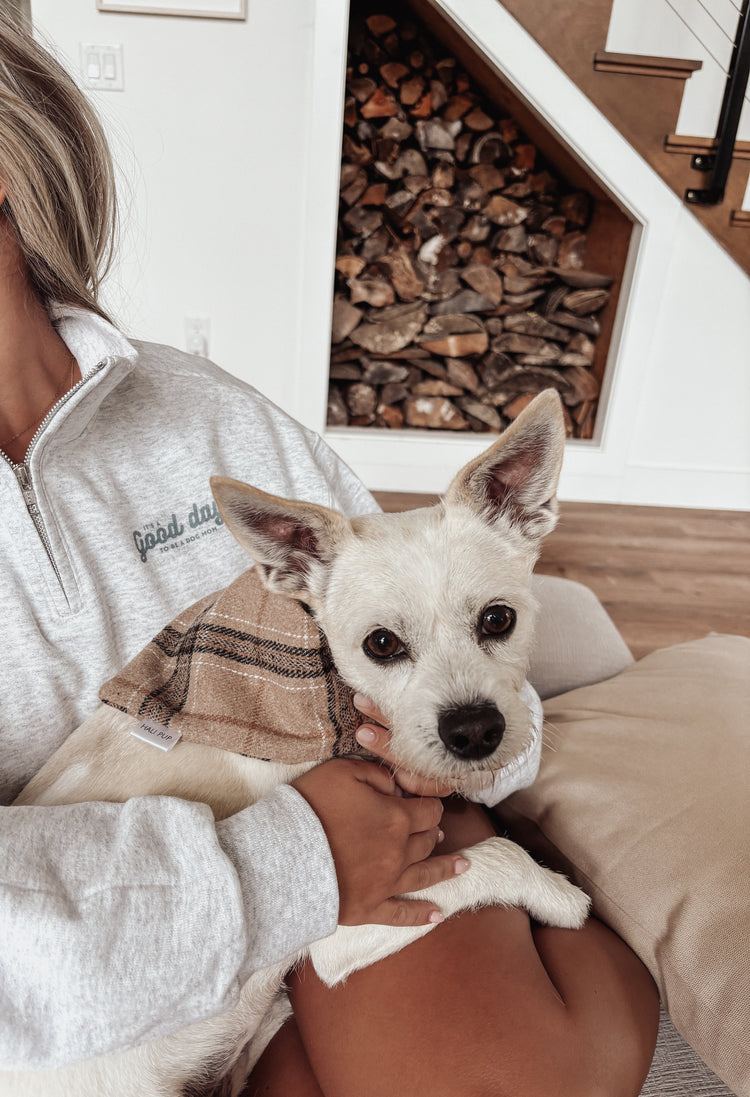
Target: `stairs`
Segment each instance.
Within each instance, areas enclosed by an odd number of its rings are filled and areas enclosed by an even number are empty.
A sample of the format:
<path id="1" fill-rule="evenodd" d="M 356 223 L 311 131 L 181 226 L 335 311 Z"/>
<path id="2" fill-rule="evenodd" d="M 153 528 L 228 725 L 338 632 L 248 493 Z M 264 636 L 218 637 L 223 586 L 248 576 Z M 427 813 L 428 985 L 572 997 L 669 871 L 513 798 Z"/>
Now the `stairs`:
<path id="1" fill-rule="evenodd" d="M 613 0 L 498 0 L 586 95 L 684 202 L 686 190 L 705 188 L 707 175 L 691 168 L 692 155 L 711 152 L 712 140 L 675 135 L 685 83 L 701 65 L 700 61 L 607 52 L 606 43 Z M 750 276 L 750 211 L 742 209 L 750 171 L 750 141 L 739 141 L 736 147 L 723 203 L 715 206 L 687 205 L 691 212 Z"/>

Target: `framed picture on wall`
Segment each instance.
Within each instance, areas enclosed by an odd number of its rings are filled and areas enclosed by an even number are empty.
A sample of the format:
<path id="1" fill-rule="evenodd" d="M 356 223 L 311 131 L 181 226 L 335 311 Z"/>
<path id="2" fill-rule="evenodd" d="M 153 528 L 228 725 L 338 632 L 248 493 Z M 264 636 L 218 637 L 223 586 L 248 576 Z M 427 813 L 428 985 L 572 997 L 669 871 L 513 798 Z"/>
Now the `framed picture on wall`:
<path id="1" fill-rule="evenodd" d="M 96 0 L 97 10 L 107 12 L 129 13 L 243 20 L 247 14 L 247 0 Z"/>

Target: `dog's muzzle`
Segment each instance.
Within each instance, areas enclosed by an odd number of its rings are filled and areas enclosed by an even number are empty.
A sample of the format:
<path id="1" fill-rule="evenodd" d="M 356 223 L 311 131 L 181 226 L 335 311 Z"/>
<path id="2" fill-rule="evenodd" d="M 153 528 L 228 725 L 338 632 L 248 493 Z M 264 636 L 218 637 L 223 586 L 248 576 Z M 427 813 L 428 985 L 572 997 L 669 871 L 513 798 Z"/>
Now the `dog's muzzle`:
<path id="1" fill-rule="evenodd" d="M 452 754 L 463 760 L 479 760 L 487 757 L 494 752 L 502 740 L 505 729 L 505 717 L 492 702 L 443 710 L 438 719 L 438 730 L 441 740 Z"/>

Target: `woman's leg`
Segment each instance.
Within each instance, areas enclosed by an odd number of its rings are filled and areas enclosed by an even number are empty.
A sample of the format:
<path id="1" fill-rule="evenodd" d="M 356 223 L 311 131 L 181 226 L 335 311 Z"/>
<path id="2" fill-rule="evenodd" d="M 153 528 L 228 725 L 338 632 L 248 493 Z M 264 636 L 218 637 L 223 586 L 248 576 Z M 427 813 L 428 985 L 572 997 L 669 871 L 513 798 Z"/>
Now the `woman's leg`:
<path id="1" fill-rule="evenodd" d="M 523 910 L 490 908 L 457 916 L 397 954 L 351 976 L 343 986 L 326 989 L 309 965 L 290 980 L 296 1023 L 288 1023 L 269 1047 L 252 1076 L 248 1097 L 401 1097 L 595 1097 L 636 1097 L 648 1071 L 658 1029 L 658 1001 L 653 982 L 637 958 L 614 934 L 592 918 L 580 932 L 532 925 Z M 451 849 L 473 844 L 493 832 L 482 810 L 458 801 L 448 806 L 442 823 Z"/>
<path id="2" fill-rule="evenodd" d="M 490 908 L 456 916 L 401 952 L 351 976 L 342 987 L 325 988 L 309 965 L 291 980 L 291 995 L 302 1045 L 323 1094 L 328 1097 L 393 1097 L 397 1095 L 440 1097 L 636 1097 L 650 1065 L 658 1026 L 658 1000 L 651 977 L 622 941 L 594 919 L 579 931 L 533 926 L 524 911 Z M 473 844 L 492 833 L 490 822 L 479 808 L 459 802 L 448 806 L 442 825 L 452 848 Z"/>
<path id="3" fill-rule="evenodd" d="M 296 1022 L 292 1016 L 282 1027 L 270 1042 L 256 1066 L 241 1097 L 325 1097 L 314 1076 L 301 1041 Z"/>

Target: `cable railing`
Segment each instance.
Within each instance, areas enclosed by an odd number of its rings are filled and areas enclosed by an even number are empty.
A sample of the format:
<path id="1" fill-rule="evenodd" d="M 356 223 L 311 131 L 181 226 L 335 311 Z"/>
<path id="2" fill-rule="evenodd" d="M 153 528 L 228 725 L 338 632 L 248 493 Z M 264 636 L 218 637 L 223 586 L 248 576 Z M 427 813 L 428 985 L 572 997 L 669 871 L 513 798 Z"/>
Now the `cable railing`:
<path id="1" fill-rule="evenodd" d="M 698 6 L 703 13 L 703 33 L 700 33 L 694 22 L 686 17 L 679 5 L 670 0 L 663 0 L 687 31 L 696 41 L 700 49 L 708 54 L 720 68 L 724 69 L 725 65 L 722 55 L 732 42 L 731 36 L 711 9 L 702 0 L 698 0 Z M 728 0 L 732 7 L 738 10 L 740 5 L 734 5 L 733 0 Z M 713 27 L 714 33 L 710 35 L 706 32 Z"/>
<path id="2" fill-rule="evenodd" d="M 612 0 L 611 18 L 607 37 L 606 50 L 614 54 L 668 58 L 692 59 L 699 62 L 685 86 L 677 126 L 677 135 L 713 139 L 733 49 L 742 0 Z M 740 139 L 750 140 L 750 107 L 743 114 L 738 135 Z"/>
<path id="3" fill-rule="evenodd" d="M 696 154 L 692 159 L 692 168 L 708 174 L 706 186 L 702 188 L 689 188 L 684 195 L 688 203 L 698 205 L 717 205 L 723 200 L 734 153 L 742 110 L 750 76 L 750 0 L 743 0 L 739 16 L 715 138 L 713 151 Z"/>

